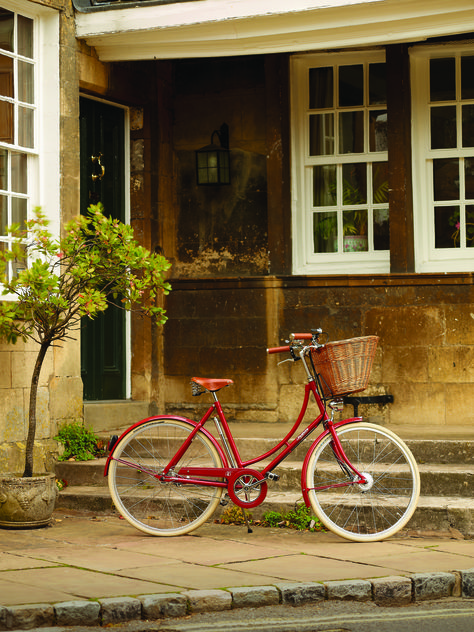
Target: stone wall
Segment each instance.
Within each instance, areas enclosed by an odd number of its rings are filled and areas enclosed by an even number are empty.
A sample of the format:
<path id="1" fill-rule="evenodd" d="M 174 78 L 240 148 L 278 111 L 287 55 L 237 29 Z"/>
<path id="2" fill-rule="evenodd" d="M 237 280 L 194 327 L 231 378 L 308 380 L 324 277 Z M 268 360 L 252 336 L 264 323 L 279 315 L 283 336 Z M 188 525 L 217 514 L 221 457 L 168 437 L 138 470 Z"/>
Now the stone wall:
<path id="1" fill-rule="evenodd" d="M 170 320 L 165 329 L 166 402 L 168 411 L 198 414 L 206 403 L 191 396 L 189 378 L 193 376 L 233 378 L 235 385 L 220 392 L 229 417 L 237 420 L 288 421 L 296 419 L 301 399 L 301 384 L 306 380 L 300 363 L 276 365 L 284 356 L 266 356 L 265 347 L 281 345 L 292 331 L 306 331 L 319 326 L 334 340 L 372 334 L 378 335 L 380 340 L 368 389 L 362 395 L 393 394 L 394 404 L 361 406 L 358 412 L 370 420 L 387 425 L 470 425 L 474 420 L 474 376 L 472 367 L 474 354 L 474 291 L 472 275 L 426 275 L 316 278 L 306 277 L 270 277 L 233 281 L 229 279 L 188 282 L 176 280 L 167 302 Z M 345 416 L 352 415 L 352 409 L 346 408 Z"/>

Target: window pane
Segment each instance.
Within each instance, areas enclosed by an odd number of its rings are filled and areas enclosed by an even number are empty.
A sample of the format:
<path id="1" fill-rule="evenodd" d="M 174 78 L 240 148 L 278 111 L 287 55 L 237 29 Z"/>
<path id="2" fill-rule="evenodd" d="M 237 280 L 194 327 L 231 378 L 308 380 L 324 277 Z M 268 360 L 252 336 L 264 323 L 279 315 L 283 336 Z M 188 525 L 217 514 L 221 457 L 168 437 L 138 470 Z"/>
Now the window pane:
<path id="1" fill-rule="evenodd" d="M 326 114 L 322 114 L 310 115 L 310 155 L 334 155 L 334 113 L 328 113 Z"/>
<path id="2" fill-rule="evenodd" d="M 464 163 L 465 167 L 465 199 L 474 199 L 474 158 L 466 158 Z"/>
<path id="3" fill-rule="evenodd" d="M 456 106 L 451 106 L 431 107 L 431 149 L 455 148 L 457 146 L 456 131 Z"/>
<path id="4" fill-rule="evenodd" d="M 458 159 L 433 159 L 434 201 L 451 200 L 455 200 L 459 199 L 459 163 Z"/>
<path id="5" fill-rule="evenodd" d="M 315 253 L 332 253 L 337 252 L 337 211 L 330 212 L 314 213 L 313 216 L 313 245 Z"/>
<path id="6" fill-rule="evenodd" d="M 311 68 L 309 71 L 309 105 L 310 109 L 323 108 L 328 108 L 333 107 L 333 67 L 326 67 L 324 68 Z"/>
<path id="7" fill-rule="evenodd" d="M 8 152 L 4 149 L 0 149 L 0 189 L 4 190 L 8 190 Z"/>
<path id="8" fill-rule="evenodd" d="M 18 198 L 12 197 L 12 223 L 20 224 L 21 228 L 24 228 L 24 225 L 27 219 L 27 200 L 22 198 Z"/>
<path id="9" fill-rule="evenodd" d="M 339 69 L 339 106 L 341 107 L 363 105 L 364 101 L 363 78 L 363 65 L 352 65 L 350 66 L 341 66 Z"/>
<path id="10" fill-rule="evenodd" d="M 336 205 L 336 165 L 322 165 L 313 167 L 313 206 L 331 206 Z"/>
<path id="11" fill-rule="evenodd" d="M 466 57 L 461 57 L 461 99 L 474 99 L 474 56 L 470 56 Z"/>
<path id="12" fill-rule="evenodd" d="M 369 64 L 369 105 L 386 104 L 386 64 L 384 63 Z"/>
<path id="13" fill-rule="evenodd" d="M 364 163 L 357 163 L 353 164 L 343 164 L 343 205 L 350 205 L 367 204 L 367 165 Z"/>
<path id="14" fill-rule="evenodd" d="M 6 229 L 8 225 L 8 197 L 1 195 L 0 198 L 0 234 L 3 236 L 7 235 Z"/>
<path id="15" fill-rule="evenodd" d="M 29 58 L 33 58 L 33 20 L 19 15 L 17 20 L 18 28 L 18 54 Z"/>
<path id="16" fill-rule="evenodd" d="M 364 119 L 362 111 L 358 111 L 354 112 L 339 112 L 339 151 L 341 154 L 354 153 L 364 153 Z"/>
<path id="17" fill-rule="evenodd" d="M 374 163 L 372 166 L 372 186 L 373 204 L 383 204 L 388 203 L 388 162 L 383 162 L 381 163 Z"/>
<path id="18" fill-rule="evenodd" d="M 0 95 L 12 98 L 14 97 L 13 63 L 13 59 L 4 55 L 0 55 Z"/>
<path id="19" fill-rule="evenodd" d="M 449 206 L 445 207 L 435 207 L 434 211 L 435 219 L 435 248 L 452 248 L 459 247 L 460 231 L 460 215 L 458 206 Z"/>
<path id="20" fill-rule="evenodd" d="M 27 154 L 12 153 L 11 158 L 11 169 L 12 191 L 18 193 L 27 193 Z"/>
<path id="21" fill-rule="evenodd" d="M 18 99 L 23 102 L 33 104 L 34 102 L 34 66 L 28 62 L 18 61 Z"/>
<path id="22" fill-rule="evenodd" d="M 370 150 L 371 152 L 378 151 L 388 151 L 387 130 L 387 114 L 386 110 L 369 111 L 369 138 Z"/>
<path id="23" fill-rule="evenodd" d="M 12 276 L 15 277 L 21 272 L 25 270 L 27 266 L 26 263 L 25 258 L 22 257 L 19 261 L 19 259 L 15 259 L 12 263 Z M 25 252 L 25 248 L 22 245 L 21 249 Z"/>
<path id="24" fill-rule="evenodd" d="M 18 108 L 19 116 L 19 138 L 18 142 L 20 146 L 27 147 L 34 147 L 34 112 L 32 109 L 21 107 Z"/>
<path id="25" fill-rule="evenodd" d="M 389 208 L 384 209 L 374 209 L 373 214 L 374 221 L 373 225 L 374 233 L 374 250 L 390 250 L 389 225 Z"/>
<path id="26" fill-rule="evenodd" d="M 468 204 L 465 211 L 466 215 L 466 247 L 474 247 L 474 206 Z"/>
<path id="27" fill-rule="evenodd" d="M 14 14 L 6 9 L 0 8 L 0 48 L 7 51 L 13 52 L 13 43 L 14 21 Z"/>
<path id="28" fill-rule="evenodd" d="M 344 246 L 344 252 L 352 252 L 367 251 L 368 249 L 367 229 L 368 215 L 367 209 L 360 209 L 362 210 L 344 211 L 343 214 Z"/>
<path id="29" fill-rule="evenodd" d="M 7 143 L 14 143 L 14 132 L 13 117 L 14 113 L 13 104 L 5 102 L 0 100 L 0 140 Z"/>
<path id="30" fill-rule="evenodd" d="M 474 147 L 474 105 L 462 105 L 462 147 Z"/>
<path id="31" fill-rule="evenodd" d="M 455 58 L 444 58 L 440 59 L 430 59 L 430 100 L 433 102 L 437 101 L 454 100 L 455 98 Z"/>

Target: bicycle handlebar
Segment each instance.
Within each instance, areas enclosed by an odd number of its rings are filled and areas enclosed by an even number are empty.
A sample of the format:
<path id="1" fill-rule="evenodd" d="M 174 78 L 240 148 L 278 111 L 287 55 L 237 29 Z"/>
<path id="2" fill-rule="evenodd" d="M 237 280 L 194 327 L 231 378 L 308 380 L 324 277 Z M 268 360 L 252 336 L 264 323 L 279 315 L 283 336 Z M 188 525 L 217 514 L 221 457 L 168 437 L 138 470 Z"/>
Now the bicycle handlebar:
<path id="1" fill-rule="evenodd" d="M 267 348 L 267 353 L 270 354 L 275 354 L 279 353 L 290 352 L 290 346 L 280 346 L 282 347 Z"/>
<path id="2" fill-rule="evenodd" d="M 309 333 L 291 333 L 289 337 L 292 342 L 297 344 L 295 345 L 299 347 L 298 342 L 306 340 L 314 341 L 315 346 L 320 346 L 318 343 L 319 335 L 323 333 L 321 329 L 316 329 Z M 301 359 L 295 355 L 294 346 L 292 345 L 288 345 L 279 347 L 267 348 L 267 354 L 275 354 L 289 352 L 292 356 L 295 361 Z"/>

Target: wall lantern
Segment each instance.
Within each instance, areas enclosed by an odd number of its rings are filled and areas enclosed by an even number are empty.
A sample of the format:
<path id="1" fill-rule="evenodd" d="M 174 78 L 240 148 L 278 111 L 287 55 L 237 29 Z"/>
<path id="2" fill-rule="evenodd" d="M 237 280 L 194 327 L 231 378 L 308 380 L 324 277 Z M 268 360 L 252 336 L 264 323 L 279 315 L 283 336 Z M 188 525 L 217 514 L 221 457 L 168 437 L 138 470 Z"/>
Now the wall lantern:
<path id="1" fill-rule="evenodd" d="M 196 163 L 197 185 L 215 185 L 230 184 L 229 135 L 229 130 L 228 125 L 224 123 L 219 129 L 212 132 L 210 144 L 196 151 Z M 214 144 L 214 138 L 217 135 L 220 145 Z"/>

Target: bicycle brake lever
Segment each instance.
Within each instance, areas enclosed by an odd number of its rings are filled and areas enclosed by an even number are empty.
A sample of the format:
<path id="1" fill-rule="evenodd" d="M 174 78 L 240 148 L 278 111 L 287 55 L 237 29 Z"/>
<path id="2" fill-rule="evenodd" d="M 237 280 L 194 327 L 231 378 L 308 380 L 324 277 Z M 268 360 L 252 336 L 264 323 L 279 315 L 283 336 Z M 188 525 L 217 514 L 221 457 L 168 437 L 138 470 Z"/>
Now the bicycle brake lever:
<path id="1" fill-rule="evenodd" d="M 292 362 L 295 361 L 291 358 L 290 358 L 283 360 L 277 363 L 277 367 L 278 366 L 284 363 L 288 362 Z"/>

